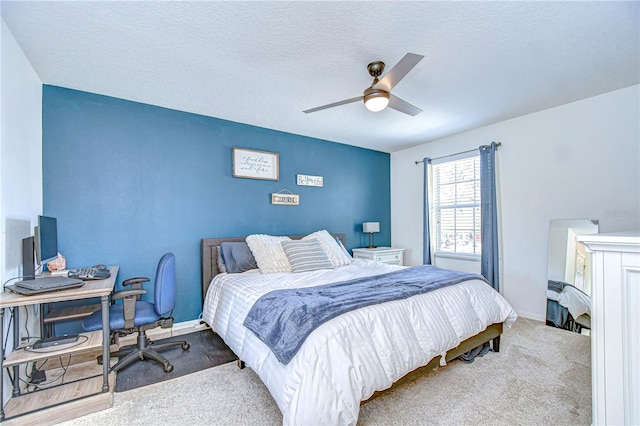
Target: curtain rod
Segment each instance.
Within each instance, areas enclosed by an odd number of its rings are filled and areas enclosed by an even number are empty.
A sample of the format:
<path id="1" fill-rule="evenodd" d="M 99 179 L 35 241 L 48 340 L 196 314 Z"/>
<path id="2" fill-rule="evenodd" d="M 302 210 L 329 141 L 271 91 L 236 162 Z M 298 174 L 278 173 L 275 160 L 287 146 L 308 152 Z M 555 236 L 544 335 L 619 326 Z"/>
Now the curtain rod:
<path id="1" fill-rule="evenodd" d="M 477 149 L 473 149 L 465 151 L 464 151 L 457 153 L 451 154 L 444 156 L 433 158 L 431 158 L 432 161 L 450 157 L 463 154 L 468 153 L 479 150 L 476 148 Z M 424 160 L 418 160 L 420 161 L 415 161 L 415 163 L 416 165 L 422 163 L 423 163 Z M 497 142 L 496 144 L 498 147 L 501 146 L 501 142 Z"/>

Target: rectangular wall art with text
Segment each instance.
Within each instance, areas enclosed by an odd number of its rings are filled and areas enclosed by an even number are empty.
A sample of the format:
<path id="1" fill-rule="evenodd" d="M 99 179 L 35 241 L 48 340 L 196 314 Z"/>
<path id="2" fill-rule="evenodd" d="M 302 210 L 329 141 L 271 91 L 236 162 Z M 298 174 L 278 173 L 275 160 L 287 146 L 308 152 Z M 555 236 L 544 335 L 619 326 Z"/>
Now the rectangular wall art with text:
<path id="1" fill-rule="evenodd" d="M 304 175 L 298 174 L 297 177 L 297 185 L 305 186 L 309 186 L 322 187 L 323 185 L 323 177 L 321 176 Z"/>
<path id="2" fill-rule="evenodd" d="M 279 154 L 269 152 L 239 148 L 233 148 L 232 158 L 233 164 L 233 177 L 272 180 L 279 180 Z"/>

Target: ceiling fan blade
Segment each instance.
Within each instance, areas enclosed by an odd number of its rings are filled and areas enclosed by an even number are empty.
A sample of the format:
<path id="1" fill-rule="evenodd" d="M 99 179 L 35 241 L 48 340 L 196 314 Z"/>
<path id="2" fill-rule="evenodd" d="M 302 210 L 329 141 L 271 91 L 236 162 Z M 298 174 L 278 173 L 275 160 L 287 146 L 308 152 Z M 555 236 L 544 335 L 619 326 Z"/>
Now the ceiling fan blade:
<path id="1" fill-rule="evenodd" d="M 425 56 L 411 53 L 407 53 L 374 87 L 389 91 L 403 79 Z"/>
<path id="2" fill-rule="evenodd" d="M 313 109 L 304 110 L 303 112 L 308 114 L 309 113 L 315 112 L 321 110 L 330 108 L 359 101 L 363 100 L 363 96 L 360 96 L 352 98 L 333 103 L 318 107 L 312 108 Z"/>
<path id="3" fill-rule="evenodd" d="M 422 112 L 422 110 L 397 97 L 392 94 L 390 94 L 388 107 L 392 108 L 398 111 L 405 113 L 409 115 L 414 116 Z"/>

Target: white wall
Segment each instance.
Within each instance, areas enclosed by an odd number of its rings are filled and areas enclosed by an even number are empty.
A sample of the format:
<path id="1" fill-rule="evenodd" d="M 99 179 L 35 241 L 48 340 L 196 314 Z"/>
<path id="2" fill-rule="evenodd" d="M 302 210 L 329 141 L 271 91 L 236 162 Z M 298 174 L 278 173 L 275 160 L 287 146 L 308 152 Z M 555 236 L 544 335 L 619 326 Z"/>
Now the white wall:
<path id="1" fill-rule="evenodd" d="M 552 252 L 554 254 L 550 259 L 548 255 L 548 264 L 547 275 L 548 279 L 558 281 L 564 281 L 573 284 L 573 279 L 570 281 L 566 281 L 567 263 L 567 253 L 569 229 L 568 228 L 550 227 L 547 242 L 548 240 L 548 248 L 553 247 Z"/>
<path id="2" fill-rule="evenodd" d="M 16 241 L 8 240 L 7 237 L 14 237 L 15 221 L 29 221 L 28 237 L 38 215 L 42 213 L 43 196 L 42 187 L 42 83 L 3 21 L 2 20 L 1 96 L 0 167 L 0 219 L 2 230 L 2 247 L 6 248 L 7 252 L 0 266 L 3 280 L 16 272 L 21 260 L 20 246 L 18 241 L 18 253 L 15 252 Z"/>
<path id="3" fill-rule="evenodd" d="M 42 151 L 41 147 L 42 135 L 42 83 L 4 22 L 0 20 L 1 27 L 0 110 L 0 226 L 1 233 L 0 248 L 0 278 L 3 282 L 20 274 L 22 261 L 21 244 L 22 238 L 30 236 L 38 214 L 42 214 Z M 5 379 L 5 400 L 10 394 L 9 382 Z M 4 332 L 8 332 L 7 328 L 9 315 L 5 312 Z"/>
<path id="4" fill-rule="evenodd" d="M 422 165 L 413 164 L 425 156 L 436 157 L 472 149 L 495 140 L 502 143 L 497 155 L 499 180 L 501 243 L 501 291 L 521 316 L 544 320 L 546 307 L 547 249 L 550 219 L 571 219 L 588 218 L 600 220 L 600 233 L 640 228 L 640 85 L 612 92 L 473 130 L 391 154 L 392 245 L 406 248 L 407 264 L 416 265 L 422 262 Z M 460 269 L 479 269 L 476 261 L 472 268 L 467 265 Z"/>

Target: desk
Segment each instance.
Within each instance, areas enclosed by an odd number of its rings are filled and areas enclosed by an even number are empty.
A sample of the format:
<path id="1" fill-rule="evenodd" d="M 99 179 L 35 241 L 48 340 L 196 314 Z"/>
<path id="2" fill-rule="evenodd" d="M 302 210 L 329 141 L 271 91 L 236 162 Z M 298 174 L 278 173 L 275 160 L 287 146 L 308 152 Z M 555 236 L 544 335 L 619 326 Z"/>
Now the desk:
<path id="1" fill-rule="evenodd" d="M 119 266 L 110 266 L 111 276 L 105 280 L 86 281 L 82 287 L 28 296 L 17 294 L 7 290 L 0 293 L 0 337 L 4 343 L 4 316 L 5 308 L 24 306 L 85 299 L 100 297 L 102 314 L 102 339 L 100 339 L 100 331 L 86 333 L 88 341 L 67 350 L 63 349 L 48 353 L 38 353 L 15 350 L 5 358 L 4 349 L 0 344 L 0 401 L 4 401 L 3 387 L 4 377 L 4 368 L 14 367 L 14 382 L 13 397 L 20 396 L 18 373 L 19 364 L 48 358 L 54 356 L 65 355 L 94 349 L 101 346 L 103 350 L 103 362 L 102 393 L 109 392 L 109 342 L 110 338 L 109 321 L 109 296 L 113 291 Z M 0 421 L 5 420 L 5 409 L 4 404 L 0 404 Z M 18 334 L 14 332 L 14 350 L 18 345 Z M 17 322 L 13 330 L 17 330 Z"/>

